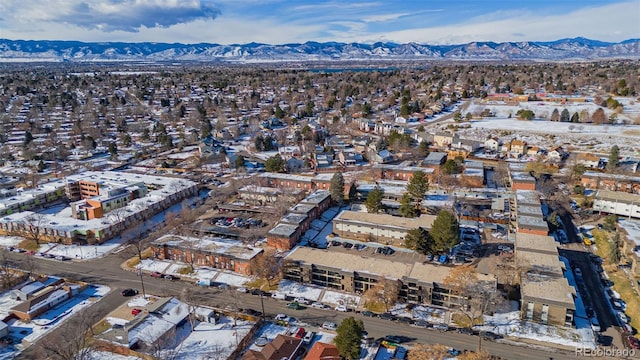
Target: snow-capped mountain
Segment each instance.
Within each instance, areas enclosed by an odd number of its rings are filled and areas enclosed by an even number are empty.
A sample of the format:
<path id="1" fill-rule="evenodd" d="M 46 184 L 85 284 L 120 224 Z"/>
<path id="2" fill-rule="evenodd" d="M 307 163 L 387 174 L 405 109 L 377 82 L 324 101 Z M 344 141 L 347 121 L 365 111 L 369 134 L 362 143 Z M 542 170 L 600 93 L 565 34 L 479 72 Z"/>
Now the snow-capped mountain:
<path id="1" fill-rule="evenodd" d="M 401 44 L 380 42 L 369 44 L 360 43 L 314 42 L 274 45 L 256 43 L 224 45 L 215 44 L 123 43 L 118 42 L 98 43 L 89 43 L 73 41 L 29 41 L 0 39 L 0 62 L 36 61 L 77 62 L 110 61 L 240 61 L 263 62 L 296 61 L 361 60 L 541 60 L 583 60 L 625 58 L 640 59 L 640 39 L 632 39 L 616 43 L 612 43 L 580 38 L 573 38 L 547 42 L 475 42 L 457 45 L 433 45 L 414 43 Z"/>

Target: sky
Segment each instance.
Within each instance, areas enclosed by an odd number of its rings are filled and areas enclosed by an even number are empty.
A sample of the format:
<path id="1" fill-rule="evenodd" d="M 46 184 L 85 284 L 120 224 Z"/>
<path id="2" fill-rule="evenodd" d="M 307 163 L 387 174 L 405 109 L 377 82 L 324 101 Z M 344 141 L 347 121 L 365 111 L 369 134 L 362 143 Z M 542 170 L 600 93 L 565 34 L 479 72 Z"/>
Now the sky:
<path id="1" fill-rule="evenodd" d="M 94 42 L 122 41 L 135 42 L 243 44 L 253 42 L 272 44 L 299 43 L 310 41 L 362 42 L 367 43 L 382 41 L 401 43 L 413 42 L 429 44 L 457 44 L 475 41 L 547 41 L 576 37 L 615 42 L 640 37 L 640 0 L 544 0 L 528 1 L 506 0 L 237 0 L 0 0 L 0 38 L 19 40 L 72 40 Z"/>

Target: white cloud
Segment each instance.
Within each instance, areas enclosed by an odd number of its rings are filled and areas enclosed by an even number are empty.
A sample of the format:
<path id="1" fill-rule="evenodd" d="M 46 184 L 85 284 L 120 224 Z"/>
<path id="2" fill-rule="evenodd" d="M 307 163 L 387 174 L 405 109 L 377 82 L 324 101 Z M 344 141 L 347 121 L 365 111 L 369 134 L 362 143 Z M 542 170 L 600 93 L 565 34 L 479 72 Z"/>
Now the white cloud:
<path id="1" fill-rule="evenodd" d="M 118 31 L 137 32 L 142 28 L 167 27 L 200 19 L 215 19 L 221 12 L 207 0 L 108 0 L 92 1 L 88 0 L 76 1 L 69 0 L 51 1 L 27 0 L 1 0 L 0 5 L 0 13 L 11 15 L 2 19 L 2 27 L 6 29 L 29 29 L 33 26 L 40 27 L 48 27 L 57 24 L 65 24 L 91 30 L 96 29 L 107 32 Z"/>
<path id="2" fill-rule="evenodd" d="M 629 2 L 581 9 L 565 14 L 538 16 L 534 13 L 522 13 L 518 15 L 511 12 L 508 17 L 490 14 L 485 17 L 474 18 L 472 22 L 435 27 L 416 28 L 382 33 L 376 31 L 348 41 L 368 41 L 372 39 L 405 43 L 412 42 L 450 44 L 456 44 L 474 41 L 546 41 L 579 36 L 605 41 L 618 41 L 630 38 L 637 38 L 640 33 L 640 23 L 638 19 L 640 12 L 640 1 Z M 490 18 L 492 21 L 482 21 L 483 18 Z"/>

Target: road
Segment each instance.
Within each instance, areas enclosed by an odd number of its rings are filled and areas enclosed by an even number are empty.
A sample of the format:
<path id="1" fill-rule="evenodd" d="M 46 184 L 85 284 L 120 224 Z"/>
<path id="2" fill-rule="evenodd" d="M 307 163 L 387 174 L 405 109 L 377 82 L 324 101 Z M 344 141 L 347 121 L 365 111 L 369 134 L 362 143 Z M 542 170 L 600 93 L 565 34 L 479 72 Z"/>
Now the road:
<path id="1" fill-rule="evenodd" d="M 145 292 L 161 296 L 179 296 L 185 287 L 191 288 L 196 301 L 209 306 L 250 308 L 262 311 L 262 304 L 267 315 L 272 316 L 282 312 L 303 322 L 318 325 L 325 321 L 333 321 L 338 323 L 350 315 L 363 320 L 369 335 L 377 338 L 389 335 L 403 335 L 415 340 L 411 342 L 431 344 L 439 343 L 459 349 L 477 350 L 479 337 L 451 332 L 444 333 L 429 329 L 417 328 L 404 324 L 376 318 L 365 317 L 359 314 L 309 308 L 302 310 L 291 310 L 286 308 L 286 302 L 265 298 L 261 300 L 259 296 L 242 293 L 231 289 L 225 290 L 214 288 L 202 288 L 186 282 L 158 279 L 145 275 L 143 279 Z M 139 276 L 134 272 L 122 270 L 119 265 L 126 259 L 124 253 L 112 254 L 103 258 L 85 262 L 75 261 L 62 262 L 48 259 L 33 258 L 38 272 L 80 281 L 110 286 L 113 290 L 101 301 L 105 314 L 124 303 L 128 299 L 119 295 L 121 289 L 132 287 L 141 289 L 142 285 Z M 495 342 L 482 341 L 482 348 L 494 355 L 506 359 L 538 360 L 543 359 L 575 359 L 574 353 L 558 350 L 553 352 L 542 349 L 510 345 L 499 340 Z M 8 256 L 18 268 L 28 255 L 9 252 Z M 19 358 L 24 359 L 33 358 L 32 350 L 28 350 Z"/>

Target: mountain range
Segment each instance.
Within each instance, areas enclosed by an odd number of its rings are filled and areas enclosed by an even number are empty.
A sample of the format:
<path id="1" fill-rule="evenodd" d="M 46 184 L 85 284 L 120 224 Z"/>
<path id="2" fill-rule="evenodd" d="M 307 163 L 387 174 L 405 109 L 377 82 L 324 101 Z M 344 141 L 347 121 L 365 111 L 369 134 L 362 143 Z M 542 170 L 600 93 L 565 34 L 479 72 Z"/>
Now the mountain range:
<path id="1" fill-rule="evenodd" d="M 640 39 L 631 39 L 616 43 L 598 41 L 577 37 L 548 42 L 525 41 L 521 42 L 474 42 L 456 45 L 433 45 L 414 43 L 401 44 L 388 42 L 366 43 L 311 42 L 275 45 L 256 43 L 224 45 L 203 43 L 197 44 L 163 43 L 148 42 L 140 43 L 106 42 L 95 43 L 72 41 L 18 40 L 0 39 L 0 62 L 93 62 L 116 61 L 217 61 L 250 62 L 332 61 L 336 60 L 349 61 L 406 60 L 483 60 L 494 61 L 547 60 L 551 61 L 576 60 L 617 59 L 621 58 L 634 59 L 640 58 Z"/>

